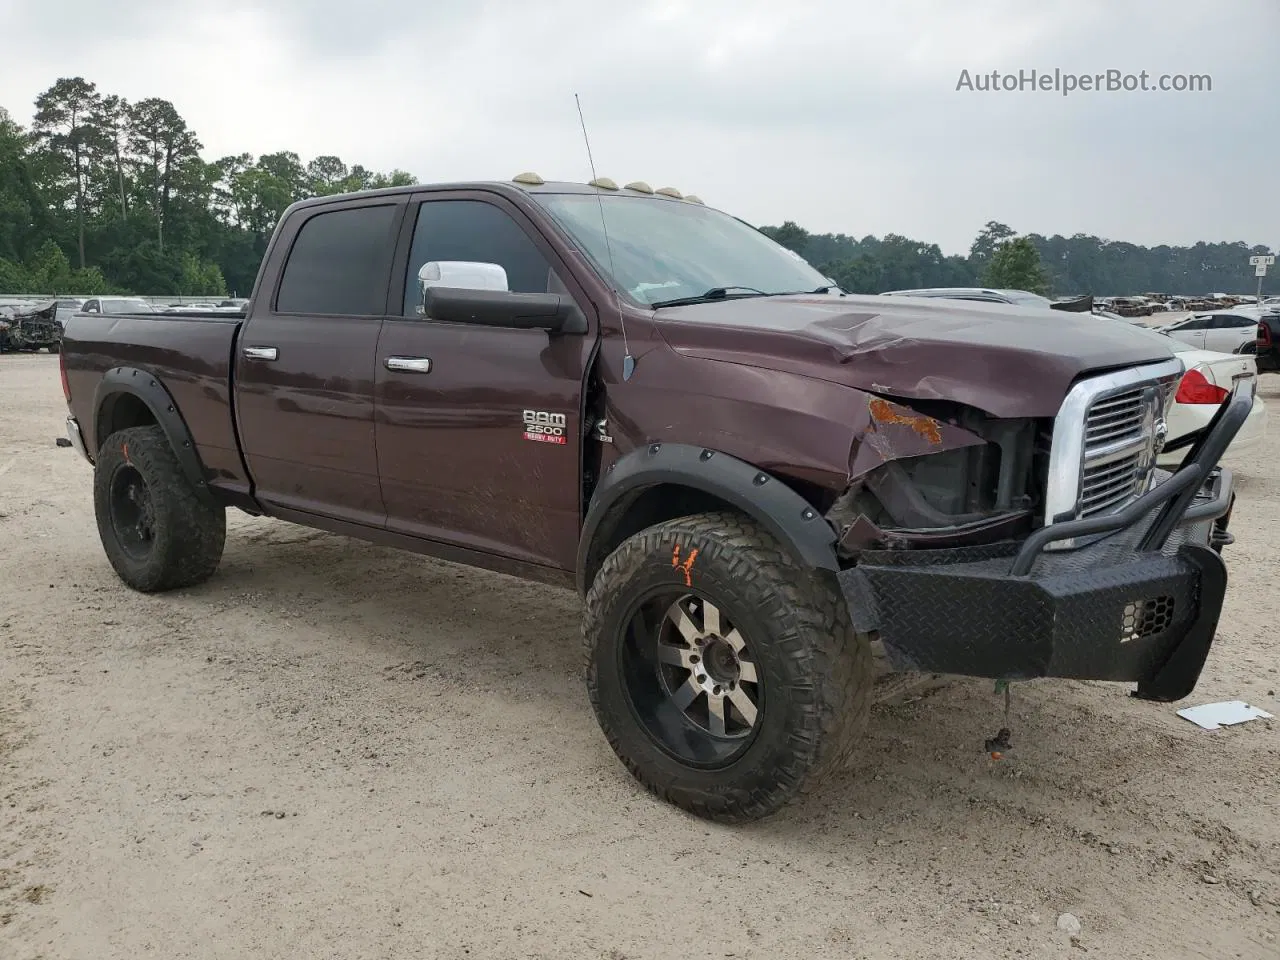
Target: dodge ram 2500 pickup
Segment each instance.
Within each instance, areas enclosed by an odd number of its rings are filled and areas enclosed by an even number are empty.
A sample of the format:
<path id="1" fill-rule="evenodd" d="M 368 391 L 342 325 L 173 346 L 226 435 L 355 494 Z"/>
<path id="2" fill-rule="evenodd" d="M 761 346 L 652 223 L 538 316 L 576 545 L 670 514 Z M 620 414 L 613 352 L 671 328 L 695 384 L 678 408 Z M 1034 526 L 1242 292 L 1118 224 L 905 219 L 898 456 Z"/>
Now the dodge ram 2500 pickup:
<path id="1" fill-rule="evenodd" d="M 224 547 L 227 507 L 576 589 L 584 596 L 584 675 L 591 703 L 608 743 L 636 779 L 662 798 L 705 817 L 734 822 L 764 817 L 847 761 L 867 723 L 875 642 L 895 669 L 1018 681 L 1051 676 L 1131 683 L 1143 699 L 1176 701 L 1193 690 L 1213 641 L 1224 596 L 1232 477 L 1217 461 L 1253 404 L 1253 383 L 1239 383 L 1175 473 L 1155 466 L 1182 364 L 1170 350 L 1125 326 L 1081 314 L 1048 315 L 1011 305 L 846 295 L 807 263 L 741 221 L 674 190 L 549 182 L 527 173 L 508 181 L 423 185 L 304 200 L 289 207 L 274 230 L 249 302 L 240 314 L 75 316 L 65 332 L 61 356 L 70 441 L 94 467 L 93 496 L 104 553 L 122 580 L 139 592 L 189 587 L 214 575 Z"/>

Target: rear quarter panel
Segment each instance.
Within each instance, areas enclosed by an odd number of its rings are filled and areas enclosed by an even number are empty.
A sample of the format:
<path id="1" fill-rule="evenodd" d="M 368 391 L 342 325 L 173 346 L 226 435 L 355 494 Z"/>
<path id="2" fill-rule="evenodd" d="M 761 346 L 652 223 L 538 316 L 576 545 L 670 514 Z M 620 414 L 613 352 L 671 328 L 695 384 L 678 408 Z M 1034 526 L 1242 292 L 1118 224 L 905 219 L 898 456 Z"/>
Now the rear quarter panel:
<path id="1" fill-rule="evenodd" d="M 95 456 L 105 428 L 96 423 L 95 395 L 105 372 L 118 366 L 134 367 L 155 375 L 169 392 L 189 430 L 211 486 L 243 494 L 249 490 L 249 481 L 239 450 L 232 419 L 230 378 L 232 353 L 241 320 L 240 316 L 216 317 L 126 315 L 109 317 L 78 315 L 70 318 L 63 335 L 63 355 L 72 412 L 82 426 L 88 452 Z"/>

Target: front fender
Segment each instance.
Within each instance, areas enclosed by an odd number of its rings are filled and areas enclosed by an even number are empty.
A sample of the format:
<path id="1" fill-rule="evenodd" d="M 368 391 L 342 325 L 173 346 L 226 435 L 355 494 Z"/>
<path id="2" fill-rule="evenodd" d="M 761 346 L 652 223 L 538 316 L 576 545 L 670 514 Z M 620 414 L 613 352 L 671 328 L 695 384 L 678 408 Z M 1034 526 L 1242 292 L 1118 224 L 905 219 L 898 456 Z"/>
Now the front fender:
<path id="1" fill-rule="evenodd" d="M 758 521 L 805 565 L 836 572 L 838 565 L 835 551 L 836 533 L 831 526 L 805 499 L 780 480 L 736 457 L 703 447 L 673 443 L 652 443 L 629 452 L 615 463 L 596 488 L 585 519 L 577 557 L 577 586 L 584 595 L 594 571 L 603 560 L 594 549 L 640 493 L 659 485 L 672 484 L 691 488 L 717 497 Z"/>

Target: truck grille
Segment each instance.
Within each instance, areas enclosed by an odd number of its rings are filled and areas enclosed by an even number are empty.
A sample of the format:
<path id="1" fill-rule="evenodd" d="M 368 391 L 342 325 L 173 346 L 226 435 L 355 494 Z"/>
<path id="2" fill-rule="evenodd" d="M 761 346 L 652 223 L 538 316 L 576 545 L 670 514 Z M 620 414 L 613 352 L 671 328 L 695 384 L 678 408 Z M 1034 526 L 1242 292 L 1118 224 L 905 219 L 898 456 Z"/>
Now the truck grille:
<path id="1" fill-rule="evenodd" d="M 1096 401 L 1089 409 L 1085 422 L 1085 445 L 1081 475 L 1080 517 L 1087 517 L 1105 514 L 1117 509 L 1142 492 L 1144 462 L 1151 459 L 1143 456 L 1150 448 L 1154 439 L 1147 413 L 1149 384 L 1144 384 L 1118 394 Z"/>
<path id="2" fill-rule="evenodd" d="M 1115 372 L 1079 381 L 1068 394 L 1055 420 L 1050 452 L 1049 486 L 1046 492 L 1045 524 L 1115 513 L 1146 491 L 1157 452 L 1157 433 L 1183 371 L 1181 361 L 1175 360 Z M 1051 544 L 1049 549 L 1064 549 L 1075 545 L 1070 539 Z"/>

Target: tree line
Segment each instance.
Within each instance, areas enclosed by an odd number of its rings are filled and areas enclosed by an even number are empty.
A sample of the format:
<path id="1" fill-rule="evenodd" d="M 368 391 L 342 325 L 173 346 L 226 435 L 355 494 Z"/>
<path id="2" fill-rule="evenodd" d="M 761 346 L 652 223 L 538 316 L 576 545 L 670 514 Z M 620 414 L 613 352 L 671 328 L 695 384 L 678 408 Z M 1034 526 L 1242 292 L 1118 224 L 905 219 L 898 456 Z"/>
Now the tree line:
<path id="1" fill-rule="evenodd" d="M 1123 296 L 1150 293 L 1201 296 L 1215 292 L 1253 293 L 1255 281 L 1248 257 L 1272 252 L 1263 245 L 1251 246 L 1242 241 L 1147 247 L 1083 234 L 1046 237 L 1035 233 L 1019 235 L 1006 224 L 990 220 L 974 239 L 967 256 L 943 254 L 938 246 L 894 234 L 857 238 L 843 234 L 812 234 L 791 221 L 761 230 L 806 259 L 850 293 L 879 293 L 887 290 L 980 285 L 1028 290 L 1049 295 Z"/>
<path id="2" fill-rule="evenodd" d="M 289 203 L 311 196 L 417 182 L 402 169 L 385 174 L 346 164 L 337 156 L 320 156 L 304 163 L 296 152 L 284 151 L 255 157 L 247 153 L 207 162 L 202 156 L 203 144 L 172 103 L 156 97 L 129 102 L 80 77 L 62 78 L 36 98 L 30 128 L 23 128 L 0 104 L 0 292 L 222 296 L 250 291 L 273 226 Z"/>
<path id="3" fill-rule="evenodd" d="M 206 161 L 200 139 L 171 102 L 156 97 L 130 102 L 80 77 L 62 78 L 36 98 L 30 126 L 23 127 L 0 104 L 0 293 L 190 295 L 248 294 L 274 224 L 289 204 L 305 197 L 418 182 L 403 169 L 381 174 L 328 155 L 304 161 L 292 150 L 254 156 L 248 153 Z M 992 285 L 1053 294 L 1097 294 L 1246 292 L 1253 285 L 1247 257 L 1271 251 L 1239 241 L 1151 248 L 1079 234 L 1069 237 L 1018 234 L 1006 224 L 988 222 L 965 255 L 944 255 L 938 246 L 894 234 L 878 237 L 810 233 L 791 220 L 761 230 L 813 264 L 850 292 L 871 293 L 913 287 Z"/>

